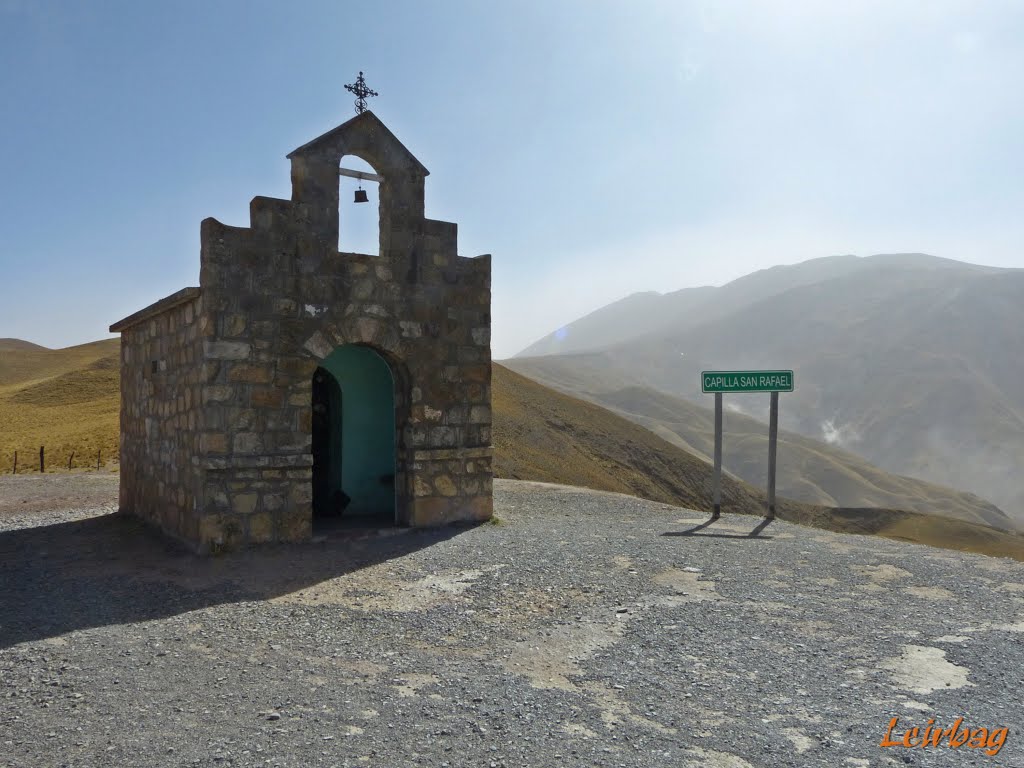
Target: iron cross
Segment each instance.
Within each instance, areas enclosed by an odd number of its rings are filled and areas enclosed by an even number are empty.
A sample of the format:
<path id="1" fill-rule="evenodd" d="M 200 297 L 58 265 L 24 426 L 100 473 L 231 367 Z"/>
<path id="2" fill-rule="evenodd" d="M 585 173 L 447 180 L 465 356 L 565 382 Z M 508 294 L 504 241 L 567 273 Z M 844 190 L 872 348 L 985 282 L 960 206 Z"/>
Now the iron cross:
<path id="1" fill-rule="evenodd" d="M 366 85 L 362 71 L 359 71 L 355 84 L 345 84 L 345 89 L 356 95 L 355 110 L 358 115 L 367 110 L 367 103 L 366 99 L 369 95 L 374 97 L 380 95 L 375 91 L 369 89 Z"/>

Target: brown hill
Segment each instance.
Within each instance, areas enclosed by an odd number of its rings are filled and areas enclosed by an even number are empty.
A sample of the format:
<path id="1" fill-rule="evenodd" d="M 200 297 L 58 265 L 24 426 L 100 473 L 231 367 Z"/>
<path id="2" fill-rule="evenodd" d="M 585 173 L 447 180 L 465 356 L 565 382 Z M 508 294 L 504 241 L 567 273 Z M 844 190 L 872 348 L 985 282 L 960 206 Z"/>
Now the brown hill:
<path id="1" fill-rule="evenodd" d="M 19 468 L 38 468 L 38 452 L 41 445 L 46 447 L 47 465 L 52 468 L 66 467 L 73 451 L 75 467 L 95 466 L 98 451 L 105 462 L 116 458 L 118 449 L 119 377 L 119 339 L 110 339 L 57 350 L 52 350 L 13 340 L 0 351 L 0 424 L 5 425 L 0 435 L 0 471 L 9 472 L 13 465 L 13 452 L 18 451 Z"/>
<path id="2" fill-rule="evenodd" d="M 493 369 L 493 390 L 495 475 L 505 478 L 567 484 L 633 495 L 695 509 L 708 509 L 711 492 L 711 471 L 705 462 L 643 428 L 601 407 L 552 390 L 497 364 Z M 761 515 L 765 507 L 757 491 L 743 483 L 728 477 L 723 479 L 723 505 L 733 511 Z"/>
<path id="3" fill-rule="evenodd" d="M 0 338 L 0 352 L 18 350 L 47 350 L 47 348 L 24 340 L 12 338 Z"/>

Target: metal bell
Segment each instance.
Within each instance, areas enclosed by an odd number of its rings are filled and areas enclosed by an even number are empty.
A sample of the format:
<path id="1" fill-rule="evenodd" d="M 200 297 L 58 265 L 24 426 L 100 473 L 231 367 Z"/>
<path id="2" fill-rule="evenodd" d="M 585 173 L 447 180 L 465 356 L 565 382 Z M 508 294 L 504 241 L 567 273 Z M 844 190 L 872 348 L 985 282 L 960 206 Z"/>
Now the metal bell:
<path id="1" fill-rule="evenodd" d="M 368 202 L 368 197 L 366 191 L 360 188 L 360 189 L 355 190 L 354 203 L 364 203 Z"/>

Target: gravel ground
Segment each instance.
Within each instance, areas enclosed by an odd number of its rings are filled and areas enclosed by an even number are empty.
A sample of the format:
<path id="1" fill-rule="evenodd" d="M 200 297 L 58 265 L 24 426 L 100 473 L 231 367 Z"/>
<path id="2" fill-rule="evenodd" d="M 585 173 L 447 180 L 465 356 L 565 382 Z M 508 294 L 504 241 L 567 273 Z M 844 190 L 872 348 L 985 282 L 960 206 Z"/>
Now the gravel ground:
<path id="1" fill-rule="evenodd" d="M 706 528 L 699 513 L 623 496 L 501 480 L 496 483 L 496 525 L 369 535 L 333 534 L 318 543 L 201 559 L 179 550 L 126 517 L 106 514 L 114 500 L 88 508 L 0 513 L 0 766 L 718 766 L 1024 766 L 1024 563 L 863 537 L 845 536 L 775 522 L 751 537 L 759 519 L 727 515 Z M 939 726 L 1010 727 L 1005 746 L 992 758 L 979 749 L 879 747 L 892 717 L 899 717 L 894 737 L 933 718 Z M 13 499 L 12 481 L 0 479 L 0 495 Z"/>
<path id="2" fill-rule="evenodd" d="M 99 511 L 115 511 L 117 506 L 119 475 L 111 471 L 76 470 L 69 472 L 25 473 L 17 475 L 0 475 L 0 518 L 11 516 L 22 516 L 28 513 L 47 512 L 76 509 L 89 510 L 88 514 L 95 515 Z"/>

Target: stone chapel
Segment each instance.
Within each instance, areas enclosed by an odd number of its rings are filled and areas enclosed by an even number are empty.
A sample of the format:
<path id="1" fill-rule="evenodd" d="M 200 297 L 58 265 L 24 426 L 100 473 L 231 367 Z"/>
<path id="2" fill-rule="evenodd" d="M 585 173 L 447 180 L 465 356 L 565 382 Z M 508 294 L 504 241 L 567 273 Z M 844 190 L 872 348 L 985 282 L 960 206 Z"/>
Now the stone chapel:
<path id="1" fill-rule="evenodd" d="M 310 539 L 316 520 L 336 518 L 361 526 L 428 526 L 488 519 L 492 513 L 490 255 L 468 258 L 457 256 L 457 224 L 424 218 L 424 186 L 428 171 L 370 110 L 291 152 L 291 200 L 257 197 L 251 201 L 249 227 L 229 227 L 210 217 L 201 223 L 200 286 L 183 289 L 110 326 L 121 334 L 120 511 L 138 516 L 202 553 L 264 542 L 296 542 Z M 369 163 L 379 184 L 379 254 L 342 253 L 338 248 L 341 161 L 348 154 Z"/>

